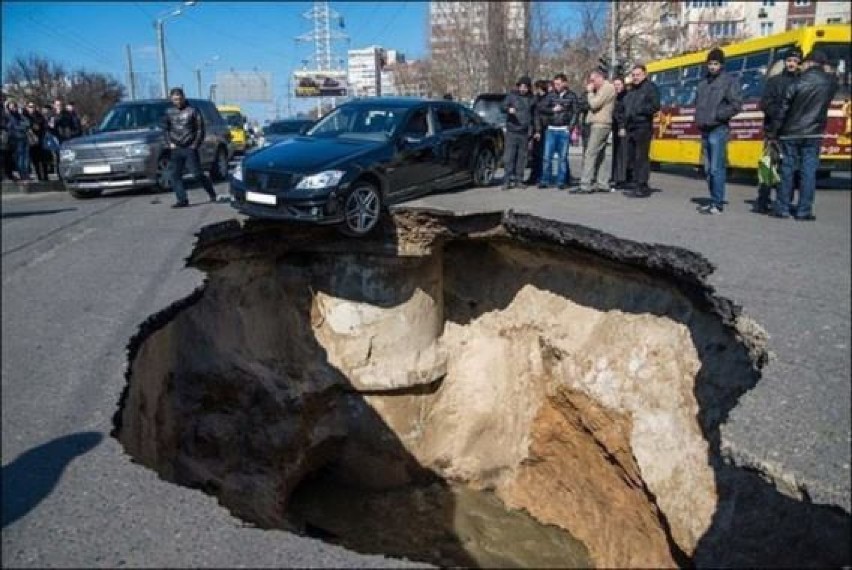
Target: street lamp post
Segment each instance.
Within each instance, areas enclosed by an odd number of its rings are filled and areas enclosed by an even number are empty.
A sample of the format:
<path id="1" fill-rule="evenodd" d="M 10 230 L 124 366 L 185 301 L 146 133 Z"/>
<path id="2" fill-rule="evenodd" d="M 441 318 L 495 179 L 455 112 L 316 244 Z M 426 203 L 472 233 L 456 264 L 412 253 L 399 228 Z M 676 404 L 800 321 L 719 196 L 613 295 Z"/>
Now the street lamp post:
<path id="1" fill-rule="evenodd" d="M 220 56 L 218 55 L 214 55 L 208 60 L 202 64 L 196 67 L 195 71 L 196 73 L 196 77 L 198 97 L 201 98 L 203 97 L 202 74 L 201 76 L 202 67 L 212 66 L 211 65 L 219 60 Z"/>
<path id="2" fill-rule="evenodd" d="M 168 18 L 178 16 L 183 13 L 183 7 L 190 7 L 195 5 L 197 1 L 185 1 L 182 6 L 175 9 L 156 19 L 154 24 L 156 29 L 160 64 L 161 86 L 162 97 L 167 99 L 168 95 L 167 65 L 165 51 L 164 23 Z"/>

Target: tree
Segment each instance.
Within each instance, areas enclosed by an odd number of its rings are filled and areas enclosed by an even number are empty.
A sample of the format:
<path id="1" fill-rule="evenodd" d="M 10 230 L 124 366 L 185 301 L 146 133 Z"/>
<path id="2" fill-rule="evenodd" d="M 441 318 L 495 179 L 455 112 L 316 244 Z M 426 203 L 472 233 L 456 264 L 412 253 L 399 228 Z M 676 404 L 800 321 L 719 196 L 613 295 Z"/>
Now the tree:
<path id="1" fill-rule="evenodd" d="M 87 120 L 90 125 L 97 124 L 109 108 L 124 97 L 125 90 L 122 84 L 109 75 L 97 72 L 90 72 L 82 69 L 70 74 L 60 64 L 38 55 L 32 54 L 25 57 L 17 57 L 5 72 L 4 79 L 4 90 L 9 97 L 23 102 L 32 101 L 39 105 L 49 105 L 57 98 L 74 102 L 79 118 Z"/>

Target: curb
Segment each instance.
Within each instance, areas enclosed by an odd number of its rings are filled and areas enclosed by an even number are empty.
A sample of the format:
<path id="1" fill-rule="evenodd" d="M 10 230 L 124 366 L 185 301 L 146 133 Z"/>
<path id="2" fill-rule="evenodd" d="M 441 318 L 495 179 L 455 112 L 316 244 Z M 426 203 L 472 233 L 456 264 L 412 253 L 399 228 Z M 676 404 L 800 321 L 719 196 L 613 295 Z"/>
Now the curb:
<path id="1" fill-rule="evenodd" d="M 21 182 L 7 179 L 2 181 L 2 194 L 23 194 L 47 192 L 65 192 L 64 184 L 58 180 Z"/>

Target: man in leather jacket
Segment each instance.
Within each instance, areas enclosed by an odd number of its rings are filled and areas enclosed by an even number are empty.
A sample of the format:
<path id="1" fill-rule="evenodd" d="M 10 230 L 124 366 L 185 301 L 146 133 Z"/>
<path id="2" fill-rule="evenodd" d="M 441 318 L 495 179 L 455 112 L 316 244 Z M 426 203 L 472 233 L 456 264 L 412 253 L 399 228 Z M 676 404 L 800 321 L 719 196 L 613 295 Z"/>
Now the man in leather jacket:
<path id="1" fill-rule="evenodd" d="M 729 134 L 729 122 L 742 109 L 742 90 L 738 80 L 724 71 L 725 55 L 721 49 L 715 47 L 707 55 L 707 74 L 697 86 L 695 121 L 701 133 L 703 159 L 710 197 L 710 203 L 698 209 L 702 214 L 721 214 L 724 208 L 726 189 L 727 157 L 727 146 Z"/>
<path id="2" fill-rule="evenodd" d="M 181 88 L 173 88 L 170 92 L 170 99 L 175 106 L 167 110 L 164 122 L 164 132 L 167 146 L 170 150 L 170 160 L 172 171 L 172 183 L 176 198 L 173 208 L 180 208 L 188 206 L 188 200 L 186 191 L 183 185 L 183 174 L 185 169 L 195 178 L 200 180 L 211 201 L 216 202 L 217 196 L 211 181 L 201 169 L 200 163 L 199 150 L 205 138 L 205 130 L 203 116 L 197 109 L 189 105 Z"/>
<path id="3" fill-rule="evenodd" d="M 542 158 L 542 174 L 538 187 L 543 188 L 550 186 L 552 178 L 552 156 L 555 151 L 558 155 L 557 186 L 559 190 L 565 190 L 571 178 L 568 160 L 568 149 L 570 142 L 570 131 L 576 124 L 576 117 L 578 106 L 577 96 L 569 89 L 566 74 L 560 73 L 554 76 L 554 91 L 547 94 L 543 102 L 540 112 L 547 124 L 545 133 L 544 154 Z"/>
<path id="4" fill-rule="evenodd" d="M 630 183 L 634 196 L 643 198 L 650 196 L 650 189 L 648 185 L 650 173 L 649 153 L 653 130 L 653 117 L 661 109 L 659 91 L 655 84 L 647 78 L 647 71 L 644 65 L 635 65 L 631 71 L 632 87 L 624 99 L 624 119 L 625 123 L 628 169 L 632 169 L 632 175 Z"/>
<path id="5" fill-rule="evenodd" d="M 524 173 L 526 162 L 528 142 L 533 127 L 534 101 L 532 95 L 532 80 L 527 76 L 522 76 L 516 84 L 517 90 L 508 94 L 503 104 L 503 110 L 507 113 L 504 158 L 504 169 L 505 173 L 502 188 L 506 190 L 516 185 L 523 186 Z"/>
<path id="6" fill-rule="evenodd" d="M 803 61 L 802 72 L 797 80 L 787 87 L 782 101 L 781 114 L 781 125 L 778 132 L 783 158 L 781 162 L 781 183 L 772 216 L 780 218 L 789 218 L 790 200 L 796 168 L 800 171 L 800 189 L 799 200 L 796 210 L 796 220 L 813 221 L 815 217 L 812 212 L 816 185 L 816 174 L 819 164 L 820 148 L 826 125 L 829 107 L 837 88 L 836 78 L 823 69 L 829 60 L 823 51 L 815 50 Z"/>
<path id="7" fill-rule="evenodd" d="M 799 48 L 789 48 L 785 54 L 784 67 L 782 72 L 767 79 L 760 102 L 759 107 L 764 114 L 764 133 L 767 145 L 777 145 L 777 132 L 781 125 L 782 117 L 781 113 L 784 94 L 788 86 L 796 80 L 799 74 L 803 54 Z M 759 213 L 766 213 L 770 211 L 772 186 L 761 184 L 758 188 L 758 196 L 754 210 Z"/>

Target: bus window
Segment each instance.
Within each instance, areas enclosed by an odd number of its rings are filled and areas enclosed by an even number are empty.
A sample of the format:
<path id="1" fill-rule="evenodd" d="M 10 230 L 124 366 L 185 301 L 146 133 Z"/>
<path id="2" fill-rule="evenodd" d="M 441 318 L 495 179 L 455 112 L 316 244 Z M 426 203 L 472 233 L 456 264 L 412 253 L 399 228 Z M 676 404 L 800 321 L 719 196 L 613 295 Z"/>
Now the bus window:
<path id="1" fill-rule="evenodd" d="M 826 55 L 829 61 L 830 70 L 834 73 L 837 79 L 838 87 L 838 91 L 835 96 L 839 98 L 849 98 L 850 94 L 850 81 L 852 74 L 852 45 L 840 43 L 817 43 L 814 48 L 823 51 Z"/>
<path id="2" fill-rule="evenodd" d="M 694 80 L 684 81 L 677 95 L 677 104 L 682 107 L 694 106 L 697 94 L 697 87 L 700 80 L 695 78 Z"/>
<path id="3" fill-rule="evenodd" d="M 743 57 L 734 58 L 728 59 L 724 65 L 724 70 L 728 73 L 734 74 L 738 74 L 742 69 L 745 58 Z"/>
<path id="4" fill-rule="evenodd" d="M 697 80 L 701 78 L 704 65 L 693 65 L 692 66 L 684 67 L 682 71 L 682 77 L 683 81 Z"/>
<path id="5" fill-rule="evenodd" d="M 768 67 L 770 60 L 770 55 L 768 51 L 747 55 L 744 66 L 745 70 L 751 70 L 760 68 L 764 68 L 764 70 Z"/>
<path id="6" fill-rule="evenodd" d="M 770 58 L 769 51 L 748 55 L 745 59 L 744 70 L 740 78 L 743 97 L 745 101 L 759 100 L 762 94 Z"/>

